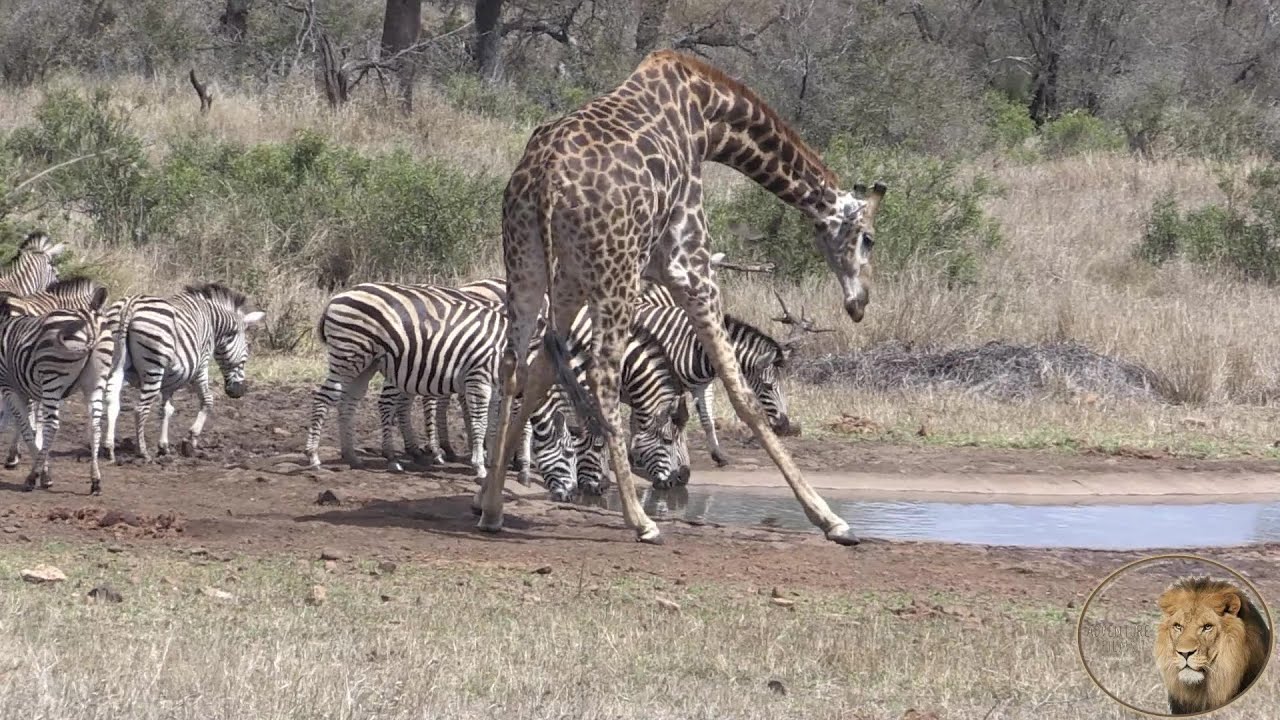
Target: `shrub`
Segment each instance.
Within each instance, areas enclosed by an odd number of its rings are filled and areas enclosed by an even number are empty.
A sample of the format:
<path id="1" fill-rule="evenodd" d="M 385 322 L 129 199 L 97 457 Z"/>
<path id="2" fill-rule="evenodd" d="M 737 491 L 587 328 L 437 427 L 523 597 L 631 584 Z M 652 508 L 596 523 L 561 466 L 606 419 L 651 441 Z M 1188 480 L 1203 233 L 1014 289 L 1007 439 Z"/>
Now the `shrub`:
<path id="1" fill-rule="evenodd" d="M 1041 129 L 1041 136 L 1045 152 L 1051 156 L 1063 156 L 1088 152 L 1117 150 L 1125 147 L 1126 141 L 1120 134 L 1107 126 L 1105 122 L 1083 110 L 1073 110 L 1045 124 Z"/>
<path id="2" fill-rule="evenodd" d="M 828 148 L 824 158 L 847 186 L 859 181 L 883 180 L 890 188 L 876 222 L 878 238 L 873 261 L 877 273 L 898 271 L 913 263 L 923 263 L 942 270 L 952 283 L 965 284 L 975 279 L 981 253 L 999 243 L 998 226 L 982 211 L 982 202 L 997 191 L 984 176 L 966 182 L 957 177 L 957 163 L 901 151 L 874 148 L 842 135 Z M 737 254 L 762 256 L 778 264 L 779 273 L 793 277 L 823 271 L 826 265 L 814 245 L 812 223 L 799 212 L 785 207 L 766 191 L 754 185 L 711 213 L 717 244 Z M 746 247 L 727 230 L 733 223 L 743 223 L 767 235 L 753 247 Z"/>
<path id="3" fill-rule="evenodd" d="M 1237 187 L 1230 179 L 1220 182 L 1229 199 L 1225 206 L 1211 205 L 1183 214 L 1171 198 L 1162 198 L 1156 201 L 1137 251 L 1140 257 L 1157 265 L 1180 255 L 1196 263 L 1227 269 L 1249 280 L 1273 283 L 1280 279 L 1280 248 L 1276 245 L 1280 234 L 1280 167 L 1269 166 L 1248 173 L 1243 187 Z"/>
<path id="4" fill-rule="evenodd" d="M 985 108 L 988 116 L 989 130 L 991 141 L 997 147 L 1007 149 L 1019 147 L 1035 134 L 1035 125 L 1026 106 L 1009 98 L 1004 92 L 988 91 L 985 96 Z"/>

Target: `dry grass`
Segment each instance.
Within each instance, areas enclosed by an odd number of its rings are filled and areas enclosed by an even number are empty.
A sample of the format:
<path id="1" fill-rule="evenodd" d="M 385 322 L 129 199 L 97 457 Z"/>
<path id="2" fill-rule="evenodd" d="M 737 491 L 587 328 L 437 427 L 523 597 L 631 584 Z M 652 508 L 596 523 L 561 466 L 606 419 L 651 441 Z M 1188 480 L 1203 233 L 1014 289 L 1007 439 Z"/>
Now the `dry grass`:
<path id="1" fill-rule="evenodd" d="M 107 554 L 100 546 L 8 547 L 0 565 L 0 714 L 6 717 L 102 718 L 400 718 L 614 718 L 901 718 L 910 707 L 953 720 L 1126 718 L 1091 685 L 1075 660 L 1072 619 L 1053 608 L 985 604 L 957 614 L 890 613 L 912 603 L 909 598 L 800 592 L 794 611 L 783 610 L 747 589 L 727 586 L 676 586 L 650 579 L 580 578 L 462 565 L 403 565 L 390 575 L 369 574 L 372 562 L 344 562 L 329 572 L 318 562 L 287 558 L 207 560 L 156 550 Z M 34 587 L 17 580 L 19 569 L 47 561 L 67 572 L 67 583 Z M 1238 711 L 1255 715 L 1280 699 L 1273 683 L 1255 690 Z M 122 604 L 91 603 L 84 595 L 103 582 L 123 593 Z M 305 603 L 312 584 L 325 585 L 328 598 L 318 607 Z M 199 594 L 200 587 L 221 588 L 234 597 L 227 601 Z M 657 605 L 658 596 L 676 601 L 683 609 L 675 614 Z M 767 688 L 772 679 L 787 687 L 783 697 Z"/>

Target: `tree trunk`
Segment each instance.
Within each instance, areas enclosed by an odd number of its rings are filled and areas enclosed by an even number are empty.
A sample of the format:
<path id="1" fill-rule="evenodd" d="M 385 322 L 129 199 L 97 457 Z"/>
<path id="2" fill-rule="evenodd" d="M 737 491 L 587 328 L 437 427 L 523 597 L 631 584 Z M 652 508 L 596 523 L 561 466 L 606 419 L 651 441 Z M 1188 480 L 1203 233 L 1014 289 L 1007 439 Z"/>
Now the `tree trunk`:
<path id="1" fill-rule="evenodd" d="M 670 0 L 644 0 L 641 7 L 635 35 L 635 50 L 640 56 L 644 56 L 655 49 L 660 35 L 661 26 Z"/>
<path id="2" fill-rule="evenodd" d="M 381 46 L 382 57 L 386 60 L 394 59 L 396 54 L 414 46 L 418 42 L 421 22 L 421 0 L 386 0 Z M 397 77 L 402 110 L 407 113 L 412 110 L 413 83 L 416 72 L 416 58 L 410 54 L 406 54 L 391 61 Z"/>
<path id="3" fill-rule="evenodd" d="M 501 73 L 501 22 L 502 0 L 475 0 L 476 43 L 474 57 L 477 71 L 482 78 L 491 82 L 497 80 Z"/>
<path id="4" fill-rule="evenodd" d="M 219 18 L 219 22 L 222 33 L 235 42 L 244 42 L 248 35 L 248 21 L 250 8 L 252 0 L 226 0 L 223 14 Z"/>

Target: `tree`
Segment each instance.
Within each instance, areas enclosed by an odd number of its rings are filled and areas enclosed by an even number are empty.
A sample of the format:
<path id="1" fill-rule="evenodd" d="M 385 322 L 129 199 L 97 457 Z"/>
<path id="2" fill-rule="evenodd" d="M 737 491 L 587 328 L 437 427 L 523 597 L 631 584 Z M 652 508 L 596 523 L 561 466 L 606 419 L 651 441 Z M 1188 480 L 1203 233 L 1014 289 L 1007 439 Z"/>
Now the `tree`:
<path id="1" fill-rule="evenodd" d="M 412 100 L 413 84 L 417 64 L 413 55 L 414 47 L 418 41 L 421 23 L 421 0 L 387 0 L 385 10 L 381 42 L 382 60 L 390 65 L 398 79 L 402 109 L 406 112 L 412 111 Z"/>
<path id="2" fill-rule="evenodd" d="M 243 42 L 247 39 L 249 14 L 252 0 L 226 0 L 224 11 L 219 18 L 219 23 L 222 33 L 234 42 Z"/>
<path id="3" fill-rule="evenodd" d="M 476 0 L 475 7 L 476 43 L 474 51 L 474 60 L 477 71 L 482 78 L 491 81 L 496 81 L 501 73 L 501 44 L 503 29 L 501 24 L 502 0 Z"/>

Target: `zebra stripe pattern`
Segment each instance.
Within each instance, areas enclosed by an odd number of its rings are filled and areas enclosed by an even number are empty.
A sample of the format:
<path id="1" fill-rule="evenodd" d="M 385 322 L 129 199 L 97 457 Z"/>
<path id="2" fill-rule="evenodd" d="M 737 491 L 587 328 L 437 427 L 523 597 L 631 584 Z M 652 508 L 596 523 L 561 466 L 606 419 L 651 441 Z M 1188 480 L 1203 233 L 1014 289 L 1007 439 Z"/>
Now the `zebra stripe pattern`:
<path id="1" fill-rule="evenodd" d="M 107 388 L 107 453 L 114 458 L 114 440 L 122 390 L 125 382 L 140 389 L 134 415 L 137 451 L 145 461 L 153 458 L 145 438 L 145 426 L 154 400 L 160 396 L 162 405 L 158 453 L 169 454 L 169 424 L 174 412 L 172 397 L 178 389 L 194 385 L 199 399 L 199 411 L 181 447 L 183 455 L 194 454 L 214 398 L 209 383 L 209 361 L 214 359 L 223 374 L 225 394 L 235 400 L 246 393 L 245 370 L 249 355 L 247 329 L 265 318 L 263 311 L 249 311 L 246 296 L 217 283 L 189 286 L 173 297 L 135 296 L 118 301 L 116 311 L 119 315 L 118 347 Z"/>
<path id="2" fill-rule="evenodd" d="M 698 338 L 686 313 L 675 304 L 668 291 L 660 285 L 654 284 L 644 289 L 633 323 L 645 329 L 657 338 L 670 358 L 683 386 L 693 394 L 700 422 L 708 441 L 708 448 L 714 461 L 722 467 L 730 461 L 722 450 L 715 430 L 712 385 L 716 377 L 714 366 Z M 786 348 L 764 332 L 733 316 L 724 314 L 724 326 L 745 380 L 761 404 L 773 430 L 780 435 L 795 435 L 798 429 L 788 418 L 780 377 L 788 355 Z"/>
<path id="3" fill-rule="evenodd" d="M 101 493 L 101 476 L 98 460 L 102 412 L 101 380 L 106 368 L 99 366 L 95 349 L 106 328 L 104 316 L 95 309 L 56 309 L 45 314 L 15 316 L 7 307 L 7 300 L 0 299 L 0 373 L 0 394 L 8 409 L 0 419 L 17 422 L 20 435 L 35 459 L 26 480 L 26 489 L 48 488 L 53 480 L 49 466 L 49 454 L 60 424 L 59 415 L 62 400 L 74 390 L 80 389 L 86 398 L 90 415 L 90 493 L 96 495 Z M 42 426 L 39 441 L 30 421 L 32 401 L 38 403 Z"/>
<path id="4" fill-rule="evenodd" d="M 496 307 L 457 289 L 437 286 L 364 283 L 332 297 L 325 309 L 316 332 L 328 349 L 329 373 L 315 394 L 306 451 L 310 465 L 319 465 L 318 449 L 320 430 L 332 404 L 339 405 L 339 430 L 343 461 L 356 467 L 361 463 L 355 454 L 351 421 L 355 404 L 364 396 L 371 376 L 381 371 L 385 383 L 379 404 L 383 433 L 383 453 L 394 462 L 394 451 L 389 442 L 392 420 L 399 420 L 406 447 L 413 454 L 417 444 L 408 421 L 409 398 L 414 394 L 439 399 L 462 392 L 472 441 L 471 464 L 478 479 L 485 475 L 485 442 L 474 439 L 488 437 L 491 394 L 497 368 L 498 352 L 505 342 L 506 318 Z M 576 486 L 576 465 L 570 460 L 556 468 L 542 467 L 548 485 Z M 537 413 L 555 412 L 546 402 Z"/>
<path id="5" fill-rule="evenodd" d="M 9 317 L 40 316 L 59 309 L 72 310 L 101 311 L 107 297 L 107 290 L 86 277 L 55 281 L 44 290 L 28 295 L 13 295 L 5 291 L 0 291 L 0 299 Z M 115 316 L 109 308 L 101 318 L 103 322 L 94 349 L 94 363 L 92 370 L 97 373 L 94 378 L 99 396 L 99 412 L 101 412 L 101 396 L 105 391 L 106 369 L 110 367 L 115 344 L 114 339 Z M 4 463 L 5 468 L 15 468 L 20 462 L 19 441 L 22 435 L 16 422 L 9 450 Z M 28 420 L 35 429 L 35 441 L 38 446 L 42 443 L 43 424 L 40 420 L 38 404 L 29 408 L 30 415 Z"/>
<path id="6" fill-rule="evenodd" d="M 45 233 L 35 232 L 27 235 L 19 249 L 17 257 L 0 272 L 0 291 L 11 293 L 17 295 L 29 295 L 42 291 L 58 280 L 58 274 L 52 263 L 64 250 L 63 243 L 54 243 Z"/>

